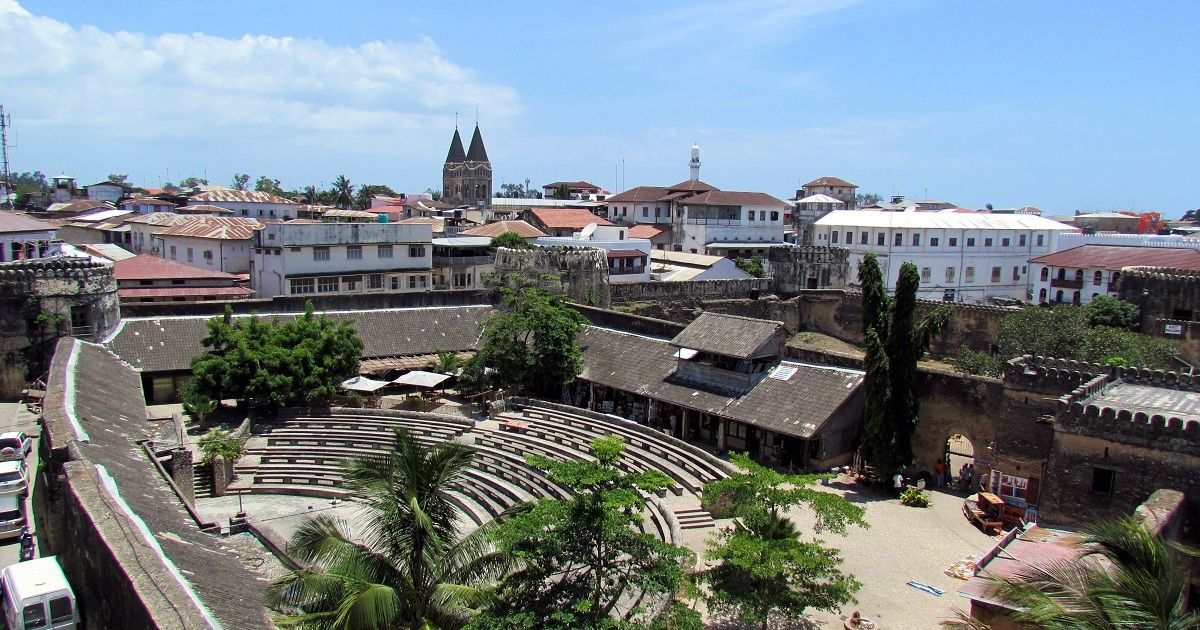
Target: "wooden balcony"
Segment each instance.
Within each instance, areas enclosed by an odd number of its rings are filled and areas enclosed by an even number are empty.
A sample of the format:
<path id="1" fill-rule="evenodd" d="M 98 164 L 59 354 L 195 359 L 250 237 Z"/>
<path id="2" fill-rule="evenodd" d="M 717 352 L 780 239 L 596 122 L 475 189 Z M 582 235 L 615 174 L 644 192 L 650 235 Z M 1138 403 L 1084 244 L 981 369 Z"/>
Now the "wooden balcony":
<path id="1" fill-rule="evenodd" d="M 1051 287 L 1058 288 L 1078 290 L 1082 289 L 1083 285 L 1083 280 L 1052 279 L 1050 282 Z"/>

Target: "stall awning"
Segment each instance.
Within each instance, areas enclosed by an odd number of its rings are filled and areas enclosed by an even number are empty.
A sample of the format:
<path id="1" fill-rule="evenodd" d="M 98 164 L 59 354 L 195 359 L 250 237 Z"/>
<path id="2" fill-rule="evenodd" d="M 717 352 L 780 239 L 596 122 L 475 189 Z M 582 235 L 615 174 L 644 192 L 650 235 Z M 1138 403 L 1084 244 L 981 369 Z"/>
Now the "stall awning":
<path id="1" fill-rule="evenodd" d="M 430 388 L 435 387 L 451 377 L 450 375 L 416 370 L 405 374 L 393 380 L 391 383 L 409 385 L 413 385 L 419 387 Z"/>
<path id="2" fill-rule="evenodd" d="M 346 380 L 341 383 L 341 388 L 348 390 L 371 393 L 376 391 L 389 384 L 387 381 L 380 381 L 361 376 L 357 376 Z"/>

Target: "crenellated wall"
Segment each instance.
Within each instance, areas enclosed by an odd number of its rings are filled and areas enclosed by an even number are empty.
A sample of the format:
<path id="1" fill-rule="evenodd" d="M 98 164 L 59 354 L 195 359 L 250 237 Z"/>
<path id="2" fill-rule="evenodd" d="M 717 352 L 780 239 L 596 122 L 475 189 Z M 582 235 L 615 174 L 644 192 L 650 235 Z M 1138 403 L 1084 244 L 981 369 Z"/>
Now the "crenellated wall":
<path id="1" fill-rule="evenodd" d="M 849 268 L 848 258 L 849 250 L 844 248 L 806 245 L 807 246 L 771 247 L 768 251 L 768 265 L 770 276 L 775 284 L 775 291 L 782 296 L 793 296 L 804 290 L 821 289 L 841 289 L 845 287 Z"/>
<path id="2" fill-rule="evenodd" d="M 1183 358 L 1193 364 L 1200 362 L 1200 271 L 1158 267 L 1126 267 L 1121 272 L 1117 292 L 1117 297 L 1139 306 L 1142 333 L 1174 340 Z"/>
<path id="3" fill-rule="evenodd" d="M 592 248 L 561 248 L 511 249 L 497 248 L 495 266 L 497 275 L 519 275 L 527 280 L 564 293 L 574 302 L 608 309 L 611 302 L 607 255 L 604 250 Z"/>

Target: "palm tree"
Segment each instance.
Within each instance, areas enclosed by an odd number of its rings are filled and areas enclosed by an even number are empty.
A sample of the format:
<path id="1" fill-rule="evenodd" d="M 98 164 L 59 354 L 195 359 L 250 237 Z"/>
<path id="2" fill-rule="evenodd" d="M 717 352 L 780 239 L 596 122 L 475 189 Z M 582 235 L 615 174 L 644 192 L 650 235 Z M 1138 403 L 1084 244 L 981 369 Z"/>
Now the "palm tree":
<path id="1" fill-rule="evenodd" d="M 303 194 L 306 203 L 312 205 L 317 205 L 319 198 L 319 194 L 315 186 L 311 186 L 304 187 Z"/>
<path id="2" fill-rule="evenodd" d="M 1103 522 L 1085 529 L 1082 557 L 1045 564 L 1033 564 L 1024 568 L 1013 577 L 997 581 L 992 597 L 1017 609 L 1013 619 L 1047 630 L 1112 630 L 1132 628 L 1168 630 L 1195 629 L 1200 623 L 1200 615 L 1186 608 L 1187 581 L 1172 557 L 1172 548 L 1192 556 L 1197 552 L 1163 540 L 1159 535 L 1148 531 L 1133 517 Z M 969 617 L 946 624 L 966 629 L 980 629 L 988 626 Z"/>
<path id="3" fill-rule="evenodd" d="M 332 191 L 335 195 L 336 203 L 340 208 L 347 209 L 350 207 L 353 201 L 353 195 L 354 187 L 348 179 L 343 175 L 339 175 L 334 181 L 332 185 Z"/>
<path id="4" fill-rule="evenodd" d="M 273 583 L 270 600 L 272 607 L 289 606 L 300 610 L 282 623 L 299 628 L 348 630 L 458 628 L 488 599 L 490 588 L 507 570 L 506 560 L 494 552 L 489 542 L 492 522 L 462 536 L 455 525 L 459 515 L 448 496 L 448 488 L 469 467 L 474 453 L 467 447 L 450 442 L 428 449 L 415 442 L 403 429 L 396 428 L 394 449 L 386 454 L 356 457 L 346 463 L 345 485 L 365 506 L 353 537 L 346 522 L 324 515 L 309 519 L 293 534 L 290 549 L 303 568 Z"/>
<path id="5" fill-rule="evenodd" d="M 461 356 L 455 352 L 442 352 L 438 351 L 435 359 L 431 360 L 426 364 L 426 369 L 436 372 L 448 374 L 454 374 L 459 368 L 463 367 L 463 361 Z"/>

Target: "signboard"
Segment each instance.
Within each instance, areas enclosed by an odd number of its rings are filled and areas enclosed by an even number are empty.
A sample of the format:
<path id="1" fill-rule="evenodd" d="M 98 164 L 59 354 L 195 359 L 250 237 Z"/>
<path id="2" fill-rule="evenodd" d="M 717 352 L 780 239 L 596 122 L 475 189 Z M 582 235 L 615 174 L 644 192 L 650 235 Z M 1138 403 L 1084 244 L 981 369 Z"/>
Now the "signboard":
<path id="1" fill-rule="evenodd" d="M 1183 324 L 1164 324 L 1164 334 L 1177 335 L 1183 335 Z"/>

